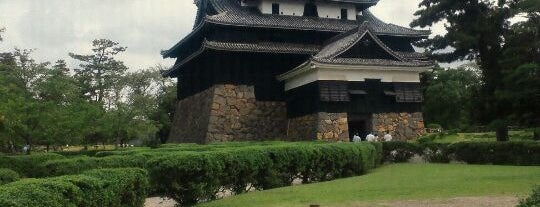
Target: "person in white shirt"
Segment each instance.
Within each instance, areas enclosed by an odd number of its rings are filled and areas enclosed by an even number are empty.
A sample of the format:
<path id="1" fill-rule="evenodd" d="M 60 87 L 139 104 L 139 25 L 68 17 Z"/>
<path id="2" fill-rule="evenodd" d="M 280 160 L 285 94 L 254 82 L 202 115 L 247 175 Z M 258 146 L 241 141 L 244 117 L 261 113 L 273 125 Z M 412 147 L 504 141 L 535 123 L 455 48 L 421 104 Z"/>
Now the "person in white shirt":
<path id="1" fill-rule="evenodd" d="M 385 141 L 387 142 L 392 141 L 392 139 L 393 139 L 391 134 L 389 133 L 391 132 L 387 132 L 384 137 L 384 141 Z"/>
<path id="2" fill-rule="evenodd" d="M 353 137 L 353 142 L 361 142 L 361 137 L 357 134 L 359 133 L 355 133 Z"/>
<path id="3" fill-rule="evenodd" d="M 368 142 L 372 142 L 376 140 L 376 137 L 371 133 L 367 135 L 366 138 L 366 139 Z"/>

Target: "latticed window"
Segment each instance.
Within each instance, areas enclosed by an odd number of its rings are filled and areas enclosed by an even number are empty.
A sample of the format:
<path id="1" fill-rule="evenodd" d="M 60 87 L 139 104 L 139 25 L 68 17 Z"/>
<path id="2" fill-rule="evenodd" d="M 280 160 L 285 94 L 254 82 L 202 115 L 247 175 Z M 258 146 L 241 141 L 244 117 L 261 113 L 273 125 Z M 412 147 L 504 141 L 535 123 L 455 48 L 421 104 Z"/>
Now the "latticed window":
<path id="1" fill-rule="evenodd" d="M 347 86 L 347 82 L 341 81 L 324 81 L 319 83 L 320 96 L 320 100 L 324 102 L 346 102 L 350 101 L 349 91 Z"/>
<path id="2" fill-rule="evenodd" d="M 394 85 L 396 100 L 396 102 L 401 103 L 419 103 L 424 101 L 423 96 L 418 86 L 414 84 L 396 83 Z"/>
<path id="3" fill-rule="evenodd" d="M 346 9 L 341 9 L 341 19 L 343 20 L 347 20 L 348 18 L 348 10 Z"/>
<path id="4" fill-rule="evenodd" d="M 280 5 L 277 3 L 273 3 L 272 6 L 272 14 L 279 14 L 280 12 Z"/>
<path id="5" fill-rule="evenodd" d="M 303 16 L 304 16 L 318 17 L 318 12 L 316 4 L 312 1 L 306 3 L 304 7 L 304 12 Z"/>

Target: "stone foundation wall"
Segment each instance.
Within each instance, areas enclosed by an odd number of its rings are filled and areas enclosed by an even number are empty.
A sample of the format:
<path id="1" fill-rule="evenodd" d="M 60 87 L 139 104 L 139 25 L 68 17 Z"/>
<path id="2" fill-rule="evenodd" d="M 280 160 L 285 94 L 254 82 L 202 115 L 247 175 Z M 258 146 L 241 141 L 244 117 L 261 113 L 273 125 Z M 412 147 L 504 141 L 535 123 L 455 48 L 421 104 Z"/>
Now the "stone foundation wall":
<path id="1" fill-rule="evenodd" d="M 313 114 L 295 118 L 289 119 L 288 136 L 288 140 L 293 141 L 310 141 L 314 140 L 335 141 L 348 141 L 349 137 L 347 117 L 347 113 L 329 113 L 321 112 L 319 113 Z"/>
<path id="2" fill-rule="evenodd" d="M 210 111 L 214 94 L 214 89 L 210 88 L 193 96 L 178 101 L 168 141 L 172 143 L 206 143 L 206 136 L 209 123 Z"/>
<path id="3" fill-rule="evenodd" d="M 289 141 L 314 141 L 317 137 L 318 117 L 318 113 L 293 118 L 289 119 L 287 139 Z"/>
<path id="4" fill-rule="evenodd" d="M 385 113 L 373 114 L 372 120 L 372 124 L 374 133 L 380 137 L 384 136 L 386 132 L 390 132 L 395 140 L 410 140 L 418 137 L 424 134 L 425 129 L 424 125 L 423 116 L 421 112 L 414 113 Z"/>
<path id="5" fill-rule="evenodd" d="M 216 85 L 214 88 L 214 95 L 211 109 L 209 126 L 208 131 L 206 136 L 209 142 L 241 141 L 256 140 L 279 140 L 285 138 L 287 126 L 286 102 L 268 102 L 256 101 L 254 87 L 243 85 Z"/>
<path id="6" fill-rule="evenodd" d="M 253 86 L 239 85 L 216 85 L 208 89 L 193 96 L 179 101 L 177 107 L 169 139 L 170 142 L 177 142 L 186 143 L 188 142 L 197 143 L 262 140 L 278 140 L 286 138 L 287 122 L 287 115 L 285 102 L 268 102 L 256 101 L 255 94 Z"/>

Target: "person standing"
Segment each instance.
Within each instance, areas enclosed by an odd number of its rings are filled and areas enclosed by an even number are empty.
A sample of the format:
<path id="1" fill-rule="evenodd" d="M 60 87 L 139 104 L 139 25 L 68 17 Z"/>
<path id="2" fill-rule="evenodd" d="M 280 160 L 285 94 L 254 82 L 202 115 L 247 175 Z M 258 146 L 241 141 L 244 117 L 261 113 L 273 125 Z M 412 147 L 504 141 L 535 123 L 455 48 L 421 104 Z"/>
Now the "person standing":
<path id="1" fill-rule="evenodd" d="M 390 140 L 391 142 L 393 138 L 391 134 L 389 133 L 391 132 L 387 132 L 384 136 L 384 141 L 389 142 Z"/>
<path id="2" fill-rule="evenodd" d="M 366 140 L 369 142 L 371 142 L 375 141 L 376 137 L 371 133 L 366 136 Z"/>
<path id="3" fill-rule="evenodd" d="M 355 133 L 353 137 L 353 142 L 361 142 L 361 137 L 357 134 L 359 133 Z"/>

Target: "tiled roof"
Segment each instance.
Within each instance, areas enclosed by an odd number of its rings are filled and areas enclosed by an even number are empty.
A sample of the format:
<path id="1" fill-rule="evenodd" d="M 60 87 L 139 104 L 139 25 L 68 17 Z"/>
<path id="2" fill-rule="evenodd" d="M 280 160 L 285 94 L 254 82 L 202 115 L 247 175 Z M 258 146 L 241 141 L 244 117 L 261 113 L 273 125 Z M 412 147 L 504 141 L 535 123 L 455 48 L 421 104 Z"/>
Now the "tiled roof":
<path id="1" fill-rule="evenodd" d="M 372 24 L 368 22 L 364 22 L 361 26 L 355 29 L 337 36 L 322 48 L 320 52 L 315 55 L 311 60 L 320 63 L 354 65 L 362 65 L 407 66 L 429 66 L 433 63 L 429 61 L 421 61 L 414 59 L 412 54 L 417 55 L 414 53 L 403 53 L 400 54 L 395 52 L 382 42 L 377 36 L 373 34 L 373 28 Z M 339 56 L 351 48 L 356 45 L 366 36 L 368 36 L 392 58 L 390 59 L 375 59 L 353 58 L 342 58 Z M 401 56 L 401 54 L 407 55 L 408 57 Z"/>
<path id="2" fill-rule="evenodd" d="M 378 35 L 409 36 L 407 37 L 427 37 L 431 31 L 421 30 L 416 30 L 391 24 L 387 24 L 378 19 L 367 10 L 363 11 L 363 15 L 357 17 L 359 20 L 345 20 L 324 18 L 297 16 L 276 15 L 262 14 L 249 8 L 243 7 L 233 0 L 208 0 L 216 10 L 218 14 L 205 17 L 206 21 L 211 23 L 220 24 L 240 26 L 278 28 L 304 30 L 329 31 L 345 32 L 357 27 L 361 22 L 368 21 L 374 23 L 374 32 Z"/>
<path id="3" fill-rule="evenodd" d="M 315 58 L 311 61 L 318 63 L 328 64 L 351 65 L 359 65 L 382 66 L 393 66 L 416 67 L 426 67 L 434 65 L 429 61 L 397 61 L 385 59 L 371 59 L 349 58 L 343 58 L 321 59 L 317 59 Z"/>
<path id="4" fill-rule="evenodd" d="M 317 53 L 320 49 L 319 45 L 294 44 L 286 43 L 267 42 L 253 43 L 242 43 L 220 42 L 204 40 L 202 44 L 201 48 L 191 55 L 180 62 L 176 64 L 170 69 L 164 72 L 162 76 L 169 76 L 173 72 L 181 67 L 203 52 L 207 49 L 217 50 L 234 51 L 250 52 L 273 53 L 298 54 L 313 55 Z"/>
<path id="5" fill-rule="evenodd" d="M 223 42 L 209 41 L 205 41 L 204 46 L 208 48 L 216 50 L 239 51 L 256 52 L 276 53 L 297 54 L 306 54 L 311 55 L 316 54 L 320 50 L 320 46 L 316 45 L 297 44 L 281 43 L 266 42 L 256 43 L 237 43 Z"/>

